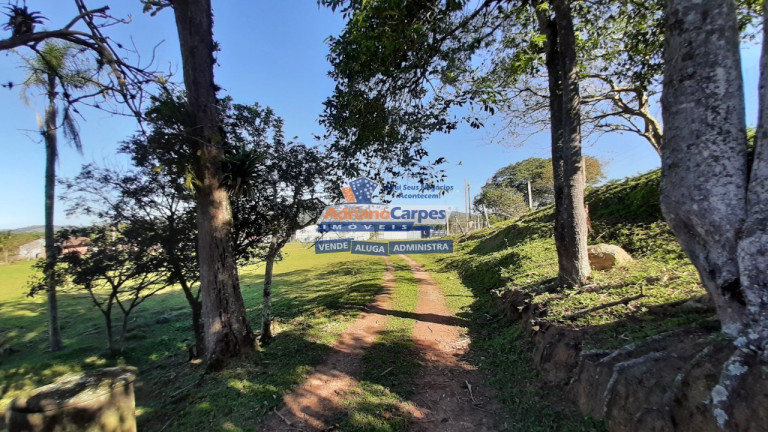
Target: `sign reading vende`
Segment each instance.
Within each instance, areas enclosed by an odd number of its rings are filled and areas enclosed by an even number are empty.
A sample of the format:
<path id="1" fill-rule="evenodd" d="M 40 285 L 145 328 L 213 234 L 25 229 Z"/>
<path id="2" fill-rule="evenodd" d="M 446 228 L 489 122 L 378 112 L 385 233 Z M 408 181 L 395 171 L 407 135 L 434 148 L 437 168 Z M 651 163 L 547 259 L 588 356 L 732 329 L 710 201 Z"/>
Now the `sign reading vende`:
<path id="1" fill-rule="evenodd" d="M 349 238 L 347 239 L 343 239 L 327 240 L 319 241 L 315 242 L 315 253 L 318 254 L 326 253 L 343 252 L 349 252 L 351 248 L 351 242 L 353 239 Z"/>

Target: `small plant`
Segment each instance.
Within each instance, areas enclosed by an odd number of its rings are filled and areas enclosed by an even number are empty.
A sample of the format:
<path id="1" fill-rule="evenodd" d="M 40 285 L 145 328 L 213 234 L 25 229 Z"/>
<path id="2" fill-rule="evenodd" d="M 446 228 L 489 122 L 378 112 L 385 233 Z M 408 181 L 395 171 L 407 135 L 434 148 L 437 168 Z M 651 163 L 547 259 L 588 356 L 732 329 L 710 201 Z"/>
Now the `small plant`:
<path id="1" fill-rule="evenodd" d="M 16 5 L 10 5 L 5 8 L 9 11 L 4 14 L 9 18 L 7 23 L 3 27 L 4 30 L 12 30 L 12 36 L 17 36 L 32 33 L 34 30 L 36 24 L 42 24 L 47 18 L 43 17 L 40 12 L 37 11 L 29 12 L 27 6 L 20 7 Z"/>

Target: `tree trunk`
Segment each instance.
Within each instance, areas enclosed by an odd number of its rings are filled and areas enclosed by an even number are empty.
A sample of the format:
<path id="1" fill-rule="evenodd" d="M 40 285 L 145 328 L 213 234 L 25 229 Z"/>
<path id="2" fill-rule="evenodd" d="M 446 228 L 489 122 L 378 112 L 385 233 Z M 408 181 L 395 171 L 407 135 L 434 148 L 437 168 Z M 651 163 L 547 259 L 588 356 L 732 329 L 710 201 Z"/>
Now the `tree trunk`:
<path id="1" fill-rule="evenodd" d="M 764 3 L 763 42 L 760 64 L 759 103 L 759 114 L 754 157 L 749 178 L 746 208 L 746 218 L 738 248 L 740 279 L 750 319 L 750 327 L 764 342 L 768 340 L 768 28 L 765 24 L 768 17 L 768 2 Z"/>
<path id="2" fill-rule="evenodd" d="M 201 314 L 202 312 L 202 304 L 193 294 L 186 282 L 182 279 L 182 287 L 192 312 L 192 321 L 195 340 L 196 351 L 198 356 L 203 354 L 205 351 L 205 345 L 204 328 Z"/>
<path id="3" fill-rule="evenodd" d="M 272 325 L 271 292 L 275 254 L 274 250 L 275 246 L 274 239 L 270 245 L 269 252 L 266 259 L 263 290 L 263 296 L 262 317 L 260 342 L 263 344 L 267 344 L 272 338 Z"/>
<path id="4" fill-rule="evenodd" d="M 125 345 L 125 338 L 127 333 L 129 320 L 129 313 L 131 312 L 125 313 L 124 311 L 123 315 L 123 319 L 121 325 L 119 341 L 118 349 L 121 350 Z"/>
<path id="5" fill-rule="evenodd" d="M 585 182 L 583 161 L 581 156 L 580 113 L 580 104 L 578 80 L 578 70 L 575 57 L 575 38 L 570 8 L 566 0 L 551 2 L 555 13 L 555 20 L 550 17 L 548 12 L 537 8 L 536 12 L 541 32 L 546 38 L 546 66 L 549 80 L 553 174 L 554 180 L 555 230 L 554 234 L 558 257 L 559 279 L 562 284 L 571 285 L 582 285 L 591 274 L 587 252 L 587 230 L 586 211 L 584 207 L 584 190 Z"/>
<path id="6" fill-rule="evenodd" d="M 112 324 L 111 309 L 106 310 L 108 311 L 102 311 L 103 316 L 104 314 L 107 339 L 107 348 L 110 353 L 114 352 L 114 340 Z"/>
<path id="7" fill-rule="evenodd" d="M 44 127 L 44 137 L 46 152 L 45 186 L 45 206 L 44 210 L 45 226 L 45 260 L 44 273 L 47 296 L 47 305 L 49 321 L 49 343 L 51 351 L 59 351 L 63 349 L 59 322 L 56 289 L 56 280 L 55 271 L 57 256 L 55 248 L 54 229 L 55 171 L 57 156 L 57 142 L 56 107 L 55 103 L 56 97 L 56 76 L 51 73 L 48 77 L 48 97 L 49 103 L 45 112 Z"/>
<path id="8" fill-rule="evenodd" d="M 192 321 L 195 340 L 196 353 L 195 357 L 201 356 L 205 352 L 204 335 L 204 329 L 201 315 L 202 309 L 202 304 L 194 294 L 182 271 L 178 256 L 174 252 L 171 247 L 167 246 L 169 257 L 171 262 L 172 270 L 182 289 L 192 312 Z"/>
<path id="9" fill-rule="evenodd" d="M 212 33 L 213 20 L 210 0 L 175 0 L 173 4 L 181 51 L 188 105 L 194 124 L 187 130 L 198 147 L 197 182 L 198 240 L 203 323 L 205 334 L 205 355 L 208 362 L 212 364 L 224 358 L 237 356 L 254 348 L 254 337 L 247 320 L 229 236 L 232 224 L 232 214 L 228 195 L 222 184 L 223 142 L 217 108 L 216 88 L 213 77 L 214 57 L 214 45 Z"/>
<path id="10" fill-rule="evenodd" d="M 746 318 L 745 299 L 741 289 L 739 262 L 737 256 L 739 236 L 746 217 L 747 155 L 744 99 L 739 47 L 739 37 L 733 1 L 707 0 L 693 3 L 687 0 L 671 0 L 667 2 L 664 58 L 665 66 L 662 101 L 664 140 L 662 152 L 661 206 L 665 218 L 699 273 L 703 284 L 713 298 L 724 331 L 735 335 L 741 332 Z M 765 150 L 761 148 L 763 165 L 765 161 Z M 748 246 L 740 252 L 750 253 Z M 766 217 L 764 213 L 755 220 Z"/>
<path id="11" fill-rule="evenodd" d="M 560 216 L 561 227 L 565 244 L 557 247 L 564 259 L 559 262 L 559 279 L 564 283 L 577 286 L 586 283 L 591 273 L 587 250 L 588 229 L 586 208 L 584 202 L 584 193 L 586 176 L 581 149 L 581 118 L 580 114 L 581 104 L 579 92 L 579 75 L 576 57 L 575 35 L 569 0 L 556 0 L 552 2 L 556 22 L 560 56 L 559 61 L 562 82 L 563 112 L 562 172 L 563 178 L 563 188 L 562 207 L 555 210 Z"/>

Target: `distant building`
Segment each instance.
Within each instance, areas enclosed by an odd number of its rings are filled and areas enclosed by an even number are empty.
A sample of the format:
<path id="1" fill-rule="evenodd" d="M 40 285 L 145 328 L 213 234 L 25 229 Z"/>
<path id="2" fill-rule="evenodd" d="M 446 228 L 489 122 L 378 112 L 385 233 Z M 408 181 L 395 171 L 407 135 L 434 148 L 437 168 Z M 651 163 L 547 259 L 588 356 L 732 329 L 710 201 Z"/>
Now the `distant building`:
<path id="1" fill-rule="evenodd" d="M 405 231 L 359 232 L 329 232 L 322 234 L 317 231 L 319 225 L 311 225 L 294 233 L 294 241 L 305 243 L 312 243 L 318 240 L 343 239 L 351 238 L 358 241 L 375 240 L 414 240 L 422 238 L 422 231 Z"/>
<path id="2" fill-rule="evenodd" d="M 45 242 L 43 238 L 24 244 L 19 247 L 19 258 L 24 260 L 28 260 L 45 258 L 45 247 L 44 249 Z"/>
<path id="3" fill-rule="evenodd" d="M 45 240 L 41 238 L 25 244 L 19 247 L 19 258 L 23 260 L 41 259 L 45 257 Z M 62 244 L 57 245 L 62 254 L 71 253 L 77 253 L 81 255 L 86 254 L 91 245 L 90 240 L 86 237 L 71 237 Z"/>
<path id="4" fill-rule="evenodd" d="M 71 237 L 66 240 L 60 246 L 62 254 L 75 253 L 82 255 L 87 253 L 88 249 L 91 245 L 90 239 L 86 237 Z"/>

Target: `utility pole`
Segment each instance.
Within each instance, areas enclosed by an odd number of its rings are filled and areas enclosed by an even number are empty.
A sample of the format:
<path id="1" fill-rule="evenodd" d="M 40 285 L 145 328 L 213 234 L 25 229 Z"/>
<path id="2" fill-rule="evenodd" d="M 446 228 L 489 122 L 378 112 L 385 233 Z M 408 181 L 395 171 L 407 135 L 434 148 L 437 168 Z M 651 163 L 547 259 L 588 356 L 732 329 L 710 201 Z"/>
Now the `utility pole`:
<path id="1" fill-rule="evenodd" d="M 465 181 L 465 195 L 466 209 L 467 227 L 467 231 L 471 230 L 470 226 L 472 213 L 471 212 L 471 194 L 470 183 Z"/>

